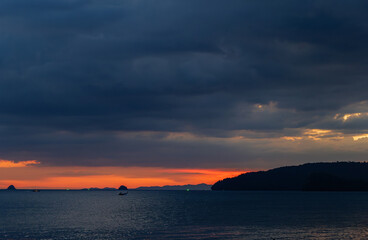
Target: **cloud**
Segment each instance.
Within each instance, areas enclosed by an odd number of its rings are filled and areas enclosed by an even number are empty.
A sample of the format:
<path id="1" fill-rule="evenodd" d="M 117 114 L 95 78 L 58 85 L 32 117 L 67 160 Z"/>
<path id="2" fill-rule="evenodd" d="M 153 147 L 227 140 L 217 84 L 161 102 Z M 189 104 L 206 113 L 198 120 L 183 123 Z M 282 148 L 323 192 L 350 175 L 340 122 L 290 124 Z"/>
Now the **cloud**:
<path id="1" fill-rule="evenodd" d="M 34 165 L 39 164 L 41 163 L 35 160 L 23 161 L 16 162 L 8 160 L 0 160 L 0 168 L 11 168 L 26 167 L 30 165 Z"/>
<path id="2" fill-rule="evenodd" d="M 20 161 L 36 159 L 47 165 L 96 165 L 196 167 L 217 167 L 272 166 L 283 163 L 298 162 L 302 159 L 324 160 L 327 156 L 317 146 L 312 156 L 299 149 L 306 156 L 302 157 L 286 150 L 280 154 L 277 141 L 284 137 L 290 145 L 306 137 L 305 129 L 318 129 L 347 136 L 363 134 L 368 129 L 366 116 L 368 53 L 367 3 L 363 1 L 285 1 L 281 2 L 236 0 L 229 4 L 219 1 L 178 1 L 164 0 L 159 3 L 141 0 L 128 2 L 80 0 L 45 1 L 2 0 L 0 6 L 0 112 L 0 157 Z M 311 133 L 307 136 L 330 142 L 329 132 Z M 240 144 L 236 137 L 244 138 Z"/>
<path id="3" fill-rule="evenodd" d="M 354 141 L 359 141 L 357 140 L 368 138 L 368 134 L 361 134 L 363 135 L 359 135 L 353 136 Z"/>

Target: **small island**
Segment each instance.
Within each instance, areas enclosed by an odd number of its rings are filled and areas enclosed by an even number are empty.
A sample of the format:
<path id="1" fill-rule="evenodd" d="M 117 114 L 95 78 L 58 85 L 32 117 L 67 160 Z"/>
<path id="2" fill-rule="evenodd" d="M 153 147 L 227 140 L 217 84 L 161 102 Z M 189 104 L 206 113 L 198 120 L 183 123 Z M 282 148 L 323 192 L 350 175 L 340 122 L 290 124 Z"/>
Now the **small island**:
<path id="1" fill-rule="evenodd" d="M 252 172 L 242 174 L 236 177 L 223 179 L 217 182 L 212 186 L 211 190 L 284 190 L 321 191 L 368 191 L 368 162 L 335 162 L 333 163 L 309 163 L 297 166 L 280 167 L 266 171 Z"/>
<path id="2" fill-rule="evenodd" d="M 128 190 L 128 188 L 126 186 L 122 185 L 117 189 L 120 190 Z"/>
<path id="3" fill-rule="evenodd" d="M 17 189 L 13 186 L 15 185 L 11 185 L 6 189 L 9 190 L 15 190 Z"/>

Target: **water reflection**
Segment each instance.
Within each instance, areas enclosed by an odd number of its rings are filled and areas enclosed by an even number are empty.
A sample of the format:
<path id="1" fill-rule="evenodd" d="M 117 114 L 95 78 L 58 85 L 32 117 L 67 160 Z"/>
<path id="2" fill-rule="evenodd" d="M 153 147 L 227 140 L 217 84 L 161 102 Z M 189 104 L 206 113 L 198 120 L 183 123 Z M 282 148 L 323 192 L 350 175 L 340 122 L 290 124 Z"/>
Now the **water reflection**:
<path id="1" fill-rule="evenodd" d="M 184 239 L 364 239 L 368 237 L 368 224 L 366 220 L 368 213 L 368 193 L 360 192 L 257 192 L 163 191 L 132 191 L 122 198 L 115 192 L 42 191 L 37 194 L 22 191 L 10 192 L 2 191 L 0 195 L 0 239 Z"/>

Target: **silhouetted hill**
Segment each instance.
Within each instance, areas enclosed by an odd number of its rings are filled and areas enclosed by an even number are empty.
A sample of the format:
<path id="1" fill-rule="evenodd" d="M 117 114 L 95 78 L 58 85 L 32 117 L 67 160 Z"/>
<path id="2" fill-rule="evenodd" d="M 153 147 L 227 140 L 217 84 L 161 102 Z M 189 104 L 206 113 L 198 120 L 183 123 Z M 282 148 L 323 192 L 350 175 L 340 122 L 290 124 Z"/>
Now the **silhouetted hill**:
<path id="1" fill-rule="evenodd" d="M 168 185 L 161 187 L 157 186 L 147 187 L 139 187 L 135 189 L 137 190 L 188 190 L 186 189 L 193 190 L 211 190 L 211 185 L 209 185 L 202 183 L 203 184 L 193 185 Z"/>
<path id="2" fill-rule="evenodd" d="M 337 162 L 333 163 L 309 163 L 298 166 L 292 166 L 276 168 L 266 171 L 253 172 L 242 174 L 236 177 L 224 179 L 217 182 L 212 186 L 211 190 L 294 190 L 317 191 L 368 191 L 368 163 L 364 162 Z"/>
<path id="3" fill-rule="evenodd" d="M 126 186 L 122 185 L 117 189 L 120 190 L 128 190 L 128 188 Z"/>
<path id="4" fill-rule="evenodd" d="M 6 189 L 9 190 L 15 190 L 17 189 L 13 186 L 15 185 L 11 185 Z"/>

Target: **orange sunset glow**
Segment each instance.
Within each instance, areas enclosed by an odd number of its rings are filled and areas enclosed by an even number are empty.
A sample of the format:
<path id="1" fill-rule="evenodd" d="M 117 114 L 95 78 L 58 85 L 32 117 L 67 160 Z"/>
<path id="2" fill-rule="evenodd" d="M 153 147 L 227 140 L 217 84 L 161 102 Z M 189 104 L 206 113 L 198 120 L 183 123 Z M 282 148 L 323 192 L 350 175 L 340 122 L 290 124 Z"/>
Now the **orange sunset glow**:
<path id="1" fill-rule="evenodd" d="M 245 171 L 233 170 L 207 169 L 172 169 L 160 168 L 138 167 L 48 167 L 30 166 L 14 167 L 14 164 L 3 165 L 0 165 L 0 187 L 4 188 L 12 184 L 19 188 L 30 189 L 34 188 L 53 189 L 77 189 L 95 187 L 101 188 L 108 187 L 118 187 L 125 184 L 129 188 L 136 188 L 142 186 L 155 186 L 174 185 L 197 184 L 204 183 L 209 184 L 213 184 L 219 179 L 237 176 Z"/>

